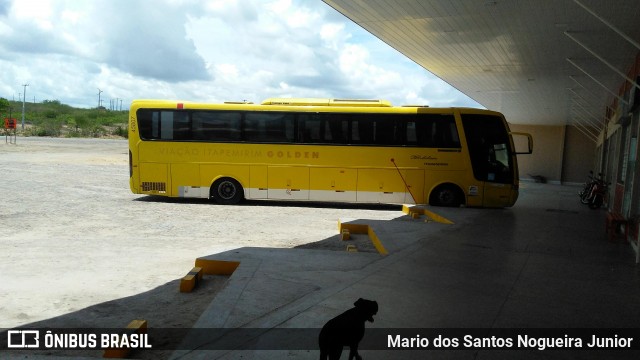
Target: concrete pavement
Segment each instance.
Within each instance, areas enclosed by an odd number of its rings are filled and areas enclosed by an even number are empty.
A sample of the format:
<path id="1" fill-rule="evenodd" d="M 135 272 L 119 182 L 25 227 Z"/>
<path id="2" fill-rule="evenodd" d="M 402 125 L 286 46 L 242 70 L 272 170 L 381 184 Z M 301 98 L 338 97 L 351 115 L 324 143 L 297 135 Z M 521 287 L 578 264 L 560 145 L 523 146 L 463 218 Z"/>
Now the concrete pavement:
<path id="1" fill-rule="evenodd" d="M 366 219 L 347 219 L 353 223 L 366 223 L 372 227 L 389 253 L 385 256 L 372 252 L 356 252 L 298 249 L 243 248 L 203 258 L 213 260 L 239 261 L 240 265 L 232 275 L 226 287 L 215 299 L 193 328 L 203 329 L 236 328 L 265 330 L 247 337 L 246 343 L 268 342 L 270 329 L 296 328 L 301 339 L 291 339 L 293 343 L 315 344 L 318 330 L 330 319 L 348 309 L 360 297 L 378 301 L 379 310 L 374 323 L 366 323 L 368 331 L 410 328 L 428 329 L 449 328 L 481 329 L 584 328 L 637 328 L 640 317 L 640 280 L 633 250 L 628 243 L 607 243 L 604 231 L 604 210 L 591 210 L 578 202 L 576 187 L 527 183 L 522 186 L 521 197 L 515 207 L 508 209 L 430 209 L 455 223 L 447 225 L 404 216 L 392 221 L 370 221 Z M 213 350 L 220 339 L 195 329 L 184 350 L 174 351 L 173 359 L 262 359 L 275 358 L 316 359 L 320 352 L 311 345 L 303 349 L 263 350 L 269 346 L 257 346 L 258 350 L 242 350 L 242 340 L 238 342 L 240 349 Z M 514 358 L 513 351 L 482 350 L 432 351 L 360 350 L 365 359 L 411 358 L 481 359 Z M 637 351 L 584 351 L 517 351 L 517 358 L 637 358 Z M 323 241 L 340 241 L 337 236 Z"/>
<path id="2" fill-rule="evenodd" d="M 377 300 L 379 307 L 374 323 L 368 323 L 360 352 L 364 359 L 638 359 L 638 351 L 620 350 L 595 350 L 531 349 L 413 350 L 386 349 L 388 335 L 424 336 L 433 341 L 439 331 L 449 336 L 466 333 L 494 335 L 505 329 L 512 331 L 560 338 L 576 329 L 632 328 L 637 335 L 640 315 L 640 278 L 631 246 L 625 242 L 608 243 L 604 230 L 605 210 L 590 210 L 578 202 L 577 187 L 524 183 L 518 203 L 511 209 L 430 209 L 455 223 L 448 225 L 400 214 L 395 220 L 341 219 L 345 223 L 368 224 L 389 254 L 383 256 L 372 247 L 361 246 L 368 235 L 355 234 L 359 252 L 326 250 L 346 247 L 336 229 L 335 235 L 310 246 L 292 249 L 245 247 L 201 257 L 206 260 L 240 262 L 223 289 L 219 292 L 177 350 L 169 356 L 174 359 L 318 359 L 317 338 L 320 328 L 330 319 L 350 308 L 358 298 Z M 8 358 L 47 359 L 51 357 L 23 352 L 18 354 L 7 354 Z M 133 357 L 154 358 L 143 352 L 134 352 Z M 348 358 L 346 349 L 341 358 Z"/>

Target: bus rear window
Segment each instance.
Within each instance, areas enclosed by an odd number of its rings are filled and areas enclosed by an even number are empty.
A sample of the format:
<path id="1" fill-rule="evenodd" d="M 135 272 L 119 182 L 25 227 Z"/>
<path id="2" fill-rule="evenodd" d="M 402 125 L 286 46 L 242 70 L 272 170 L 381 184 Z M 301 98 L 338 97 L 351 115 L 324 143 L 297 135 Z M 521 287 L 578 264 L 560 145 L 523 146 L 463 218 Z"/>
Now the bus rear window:
<path id="1" fill-rule="evenodd" d="M 137 112 L 139 132 L 141 138 L 147 140 L 153 139 L 172 140 L 184 140 L 190 138 L 190 130 L 188 114 L 184 112 L 166 111 L 154 111 L 142 109 Z"/>

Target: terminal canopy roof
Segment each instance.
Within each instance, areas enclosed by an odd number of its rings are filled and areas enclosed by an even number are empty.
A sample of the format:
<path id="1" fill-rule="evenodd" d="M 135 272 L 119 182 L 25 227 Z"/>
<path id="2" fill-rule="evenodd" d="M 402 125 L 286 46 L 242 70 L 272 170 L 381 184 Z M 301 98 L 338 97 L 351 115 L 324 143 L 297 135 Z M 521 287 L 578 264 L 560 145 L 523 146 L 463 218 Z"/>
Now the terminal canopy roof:
<path id="1" fill-rule="evenodd" d="M 598 0 L 325 0 L 323 1 L 380 39 L 487 108 L 503 112 L 511 124 L 560 125 L 576 123 L 601 125 L 605 116 L 607 107 L 613 104 L 621 87 L 639 81 L 629 74 L 633 69 L 640 46 L 640 0 L 602 1 Z M 616 109 L 619 114 L 628 112 L 628 105 L 618 99 L 621 107 Z"/>

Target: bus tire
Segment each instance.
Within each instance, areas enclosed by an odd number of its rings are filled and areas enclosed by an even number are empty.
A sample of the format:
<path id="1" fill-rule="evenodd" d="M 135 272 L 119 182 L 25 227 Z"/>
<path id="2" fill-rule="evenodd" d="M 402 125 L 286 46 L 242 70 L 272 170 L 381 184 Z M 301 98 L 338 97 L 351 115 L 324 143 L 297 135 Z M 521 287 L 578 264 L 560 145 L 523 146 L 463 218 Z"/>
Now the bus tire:
<path id="1" fill-rule="evenodd" d="M 464 193 L 460 189 L 460 188 L 452 184 L 442 184 L 435 188 L 431 193 L 429 199 L 429 205 L 435 206 L 450 207 L 458 207 L 464 203 Z"/>
<path id="2" fill-rule="evenodd" d="M 234 179 L 230 178 L 222 178 L 215 181 L 212 186 L 210 191 L 210 195 L 217 203 L 225 205 L 231 205 L 239 203 L 244 197 L 243 195 L 244 191 L 240 183 Z"/>

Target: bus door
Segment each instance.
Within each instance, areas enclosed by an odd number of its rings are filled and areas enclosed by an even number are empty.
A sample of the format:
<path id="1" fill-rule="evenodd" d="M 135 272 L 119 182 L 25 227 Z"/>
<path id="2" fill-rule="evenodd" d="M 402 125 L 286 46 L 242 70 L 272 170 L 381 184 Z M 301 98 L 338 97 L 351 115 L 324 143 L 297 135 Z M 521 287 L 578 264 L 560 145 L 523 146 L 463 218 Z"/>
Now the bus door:
<path id="1" fill-rule="evenodd" d="M 461 114 L 472 168 L 475 179 L 482 182 L 482 206 L 489 207 L 496 207 L 511 206 L 515 200 L 514 163 L 509 134 L 502 118 L 494 115 L 468 114 Z"/>

